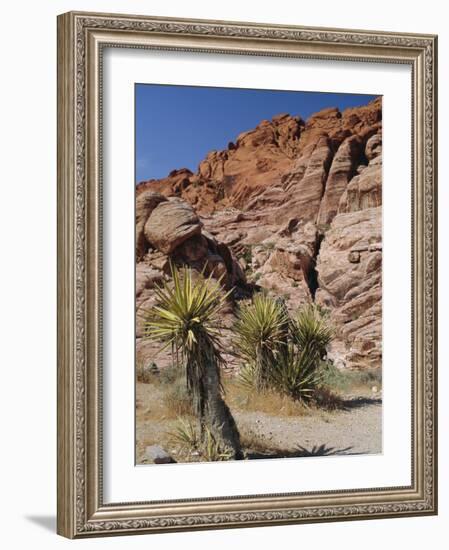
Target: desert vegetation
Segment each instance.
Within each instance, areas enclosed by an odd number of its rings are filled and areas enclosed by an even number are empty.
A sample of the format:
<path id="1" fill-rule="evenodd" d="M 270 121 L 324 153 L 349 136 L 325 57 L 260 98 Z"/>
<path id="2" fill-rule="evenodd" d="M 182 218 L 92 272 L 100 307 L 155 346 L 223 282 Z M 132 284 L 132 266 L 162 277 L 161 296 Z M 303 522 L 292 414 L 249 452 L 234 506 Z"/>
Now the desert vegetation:
<path id="1" fill-rule="evenodd" d="M 154 389 L 161 396 L 158 411 L 152 410 L 153 420 L 165 420 L 166 428 L 160 436 L 159 444 L 165 444 L 180 461 L 219 461 L 254 457 L 255 452 L 262 456 L 283 456 L 289 453 L 269 442 L 264 436 L 247 427 L 239 428 L 232 411 L 276 415 L 283 417 L 304 417 L 319 413 L 326 415 L 347 406 L 339 393 L 340 388 L 354 387 L 356 379 L 339 373 L 326 358 L 326 349 L 333 337 L 334 331 L 327 312 L 313 303 L 304 305 L 293 314 L 289 313 L 283 300 L 260 292 L 236 306 L 236 319 L 232 327 L 231 353 L 239 362 L 238 374 L 223 380 L 221 374 L 224 369 L 223 345 L 220 339 L 221 329 L 220 312 L 232 295 L 232 289 L 224 291 L 221 279 L 216 280 L 185 267 L 180 269 L 171 263 L 170 279 L 154 289 L 156 303 L 145 315 L 145 337 L 159 343 L 161 352 L 169 352 L 172 365 L 159 371 L 155 361 L 138 367 L 138 380 Z M 372 382 L 365 372 L 365 378 L 359 377 L 357 381 L 362 386 Z"/>

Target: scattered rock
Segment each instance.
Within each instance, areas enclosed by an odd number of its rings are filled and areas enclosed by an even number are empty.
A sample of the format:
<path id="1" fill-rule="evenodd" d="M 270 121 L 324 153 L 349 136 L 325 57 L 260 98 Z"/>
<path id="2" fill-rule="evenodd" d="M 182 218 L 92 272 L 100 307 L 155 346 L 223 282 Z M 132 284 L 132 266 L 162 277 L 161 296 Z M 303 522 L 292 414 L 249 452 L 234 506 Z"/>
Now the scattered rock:
<path id="1" fill-rule="evenodd" d="M 348 259 L 350 263 L 359 263 L 360 261 L 360 252 L 358 251 L 350 251 L 348 255 Z"/>
<path id="2" fill-rule="evenodd" d="M 145 457 L 148 462 L 156 464 L 162 464 L 177 463 L 161 446 L 155 445 L 145 447 Z"/>

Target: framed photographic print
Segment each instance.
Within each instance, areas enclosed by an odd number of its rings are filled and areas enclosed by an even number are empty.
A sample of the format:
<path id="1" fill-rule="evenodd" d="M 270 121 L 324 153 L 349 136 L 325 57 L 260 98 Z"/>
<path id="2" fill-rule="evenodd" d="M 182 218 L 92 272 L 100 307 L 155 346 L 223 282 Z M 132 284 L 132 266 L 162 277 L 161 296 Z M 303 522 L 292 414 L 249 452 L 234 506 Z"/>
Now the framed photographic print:
<path id="1" fill-rule="evenodd" d="M 437 513 L 436 366 L 436 36 L 73 12 L 58 17 L 58 533 L 70 538 L 169 531 L 424 515 Z"/>

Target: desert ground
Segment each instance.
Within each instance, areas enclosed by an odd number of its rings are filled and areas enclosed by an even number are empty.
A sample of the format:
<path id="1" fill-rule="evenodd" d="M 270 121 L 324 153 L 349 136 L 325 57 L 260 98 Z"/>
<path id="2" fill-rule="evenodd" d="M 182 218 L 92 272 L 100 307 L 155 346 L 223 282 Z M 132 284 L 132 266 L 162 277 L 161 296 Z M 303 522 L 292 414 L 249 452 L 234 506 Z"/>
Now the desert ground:
<path id="1" fill-rule="evenodd" d="M 232 384 L 227 384 L 227 394 L 232 394 L 231 410 L 239 428 L 247 457 L 261 459 L 366 454 L 377 454 L 382 452 L 382 398 L 381 383 L 374 374 L 365 377 L 355 376 L 353 380 L 346 380 L 338 399 L 328 408 L 313 407 L 307 408 L 299 406 L 290 400 L 271 395 L 248 401 Z M 178 395 L 178 410 L 173 404 L 170 386 L 157 380 L 153 383 L 137 383 L 136 419 L 137 431 L 136 463 L 141 464 L 152 463 L 145 455 L 145 449 L 149 446 L 158 445 L 165 449 L 175 461 L 188 462 L 201 460 L 200 456 L 180 450 L 177 442 L 172 440 L 171 435 L 178 421 L 178 413 L 185 414 L 188 406 L 184 409 Z"/>

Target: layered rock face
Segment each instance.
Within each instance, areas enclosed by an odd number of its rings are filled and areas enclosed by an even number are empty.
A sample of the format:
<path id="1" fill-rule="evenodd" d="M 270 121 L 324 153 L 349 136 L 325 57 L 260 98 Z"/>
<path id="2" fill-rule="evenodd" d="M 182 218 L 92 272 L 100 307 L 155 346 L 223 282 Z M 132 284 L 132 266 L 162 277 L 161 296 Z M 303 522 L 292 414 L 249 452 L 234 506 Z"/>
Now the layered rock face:
<path id="1" fill-rule="evenodd" d="M 330 310 L 335 323 L 339 328 L 339 342 L 334 344 L 330 354 L 335 363 L 341 366 L 363 367 L 367 366 L 374 367 L 379 366 L 381 355 L 382 311 L 381 307 L 382 291 L 382 217 L 381 206 L 340 214 L 335 217 L 322 243 L 317 261 L 316 269 L 318 273 L 318 287 L 316 293 L 316 302 Z"/>
<path id="2" fill-rule="evenodd" d="M 284 298 L 290 310 L 294 310 L 304 302 L 315 301 L 330 311 L 338 332 L 329 354 L 339 367 L 360 368 L 381 366 L 382 182 L 382 124 L 381 97 L 365 106 L 341 111 L 335 108 L 325 109 L 304 121 L 299 117 L 282 114 L 261 123 L 254 129 L 243 133 L 223 151 L 212 151 L 200 164 L 195 174 L 186 169 L 175 170 L 162 180 L 150 180 L 137 185 L 136 213 L 137 307 L 150 306 L 152 284 L 167 275 L 169 259 L 221 277 L 226 288 L 236 288 L 234 298 L 245 296 L 261 287 Z"/>

